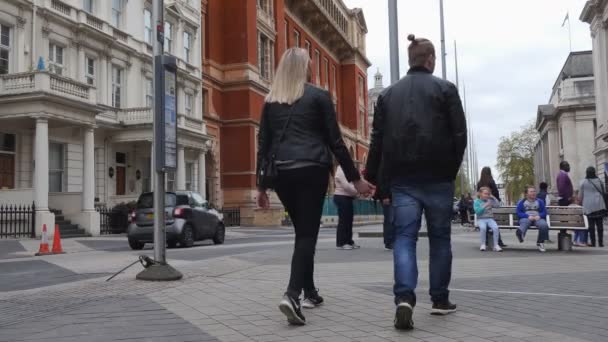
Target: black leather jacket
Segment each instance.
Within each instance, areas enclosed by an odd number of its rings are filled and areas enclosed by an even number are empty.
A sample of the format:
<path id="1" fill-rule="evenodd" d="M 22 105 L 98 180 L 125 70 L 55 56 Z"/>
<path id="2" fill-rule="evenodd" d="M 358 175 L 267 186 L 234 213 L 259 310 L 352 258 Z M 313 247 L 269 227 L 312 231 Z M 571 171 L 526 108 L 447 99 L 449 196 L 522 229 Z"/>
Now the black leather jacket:
<path id="1" fill-rule="evenodd" d="M 329 92 L 307 84 L 303 96 L 291 106 L 278 103 L 264 103 L 258 138 L 257 169 L 258 175 L 264 159 L 269 157 L 275 149 L 288 116 L 290 108 L 294 106 L 291 120 L 287 128 L 286 133 L 276 152 L 276 160 L 283 161 L 305 161 L 318 163 L 327 166 L 328 170 L 333 166 L 332 152 L 342 167 L 348 180 L 352 182 L 360 179 L 360 175 L 352 159 L 344 142 L 336 117 L 336 113 Z"/>
<path id="2" fill-rule="evenodd" d="M 414 180 L 451 181 L 455 179 L 462 161 L 467 142 L 466 120 L 457 88 L 452 83 L 435 77 L 426 68 L 412 68 L 405 77 L 384 91 L 378 99 L 375 110 L 370 150 L 367 165 L 367 178 L 373 183 L 390 182 L 397 177 L 406 177 Z"/>

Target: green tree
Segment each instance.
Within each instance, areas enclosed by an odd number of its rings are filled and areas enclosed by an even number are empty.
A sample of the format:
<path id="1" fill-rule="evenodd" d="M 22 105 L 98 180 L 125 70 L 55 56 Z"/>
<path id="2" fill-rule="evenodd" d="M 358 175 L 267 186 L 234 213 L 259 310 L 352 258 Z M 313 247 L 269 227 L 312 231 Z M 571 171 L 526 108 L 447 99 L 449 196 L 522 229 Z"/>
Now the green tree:
<path id="1" fill-rule="evenodd" d="M 534 163 L 535 147 L 539 137 L 533 122 L 521 127 L 519 131 L 514 132 L 508 137 L 502 137 L 498 146 L 497 159 L 497 168 L 505 185 L 507 194 L 507 201 L 513 203 L 522 197 L 525 186 L 534 184 Z"/>
<path id="2" fill-rule="evenodd" d="M 457 175 L 455 182 L 455 195 L 459 200 L 462 194 L 466 194 L 470 192 L 471 192 L 469 188 L 470 181 L 469 180 L 466 174 L 463 174 L 462 169 L 463 168 L 461 168 Z M 461 189 L 461 179 L 464 175 L 464 193 Z"/>

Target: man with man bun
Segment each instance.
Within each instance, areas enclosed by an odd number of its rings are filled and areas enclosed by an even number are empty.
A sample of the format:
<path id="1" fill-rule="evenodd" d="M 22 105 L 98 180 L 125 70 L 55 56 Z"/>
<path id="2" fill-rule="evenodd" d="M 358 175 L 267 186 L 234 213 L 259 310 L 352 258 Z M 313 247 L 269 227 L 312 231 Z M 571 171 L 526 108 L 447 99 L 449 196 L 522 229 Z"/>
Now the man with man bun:
<path id="1" fill-rule="evenodd" d="M 409 35 L 410 44 L 408 50 L 410 68 L 406 76 L 383 92 L 378 99 L 375 110 L 370 150 L 367 166 L 367 178 L 373 183 L 386 180 L 391 187 L 395 237 L 394 246 L 394 290 L 396 309 L 394 324 L 397 329 L 408 330 L 413 328 L 413 311 L 416 304 L 415 292 L 418 275 L 416 255 L 416 245 L 423 210 L 426 217 L 430 250 L 430 295 L 433 303 L 432 314 L 443 315 L 456 311 L 456 306 L 450 302 L 448 289 L 451 278 L 452 259 L 451 242 L 451 221 L 455 179 L 461 165 L 467 143 L 466 120 L 456 85 L 431 75 L 435 71 L 436 57 L 435 48 L 429 40 Z"/>

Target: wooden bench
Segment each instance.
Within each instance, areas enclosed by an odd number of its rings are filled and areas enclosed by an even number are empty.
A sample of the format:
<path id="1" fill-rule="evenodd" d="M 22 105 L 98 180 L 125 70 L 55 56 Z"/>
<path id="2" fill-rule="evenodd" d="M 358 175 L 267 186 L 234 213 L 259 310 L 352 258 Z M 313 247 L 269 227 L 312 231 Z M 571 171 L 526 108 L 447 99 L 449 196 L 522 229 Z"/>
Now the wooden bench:
<path id="1" fill-rule="evenodd" d="M 584 212 L 582 207 L 569 207 L 549 206 L 547 209 L 547 216 L 546 220 L 550 230 L 556 230 L 560 232 L 558 235 L 558 250 L 572 249 L 571 247 L 565 248 L 562 243 L 563 239 L 567 239 L 570 241 L 569 246 L 572 246 L 572 236 L 566 232 L 569 230 L 574 231 L 582 230 L 583 231 L 588 230 L 588 220 Z M 511 230 L 519 228 L 517 212 L 517 207 L 503 207 L 493 209 L 494 217 L 500 229 L 507 229 Z M 492 230 L 488 229 L 488 241 L 491 241 Z M 477 216 L 475 216 L 475 227 L 478 227 Z M 535 225 L 528 230 L 537 230 Z"/>

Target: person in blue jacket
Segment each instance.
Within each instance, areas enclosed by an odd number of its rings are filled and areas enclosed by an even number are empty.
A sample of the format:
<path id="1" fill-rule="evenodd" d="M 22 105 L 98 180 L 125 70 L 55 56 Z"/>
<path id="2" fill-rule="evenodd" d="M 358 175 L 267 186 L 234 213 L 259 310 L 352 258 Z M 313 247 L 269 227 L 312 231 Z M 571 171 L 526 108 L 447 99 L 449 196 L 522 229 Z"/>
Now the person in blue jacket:
<path id="1" fill-rule="evenodd" d="M 520 243 L 524 243 L 524 238 L 528 229 L 532 226 L 536 226 L 539 231 L 537 241 L 537 246 L 540 252 L 545 252 L 544 241 L 548 240 L 549 227 L 546 221 L 547 212 L 545 202 L 537 197 L 536 187 L 532 186 L 528 186 L 525 193 L 526 197 L 519 202 L 517 208 L 517 214 L 519 218 L 519 227 L 515 232 Z"/>

